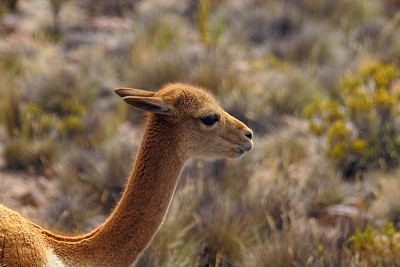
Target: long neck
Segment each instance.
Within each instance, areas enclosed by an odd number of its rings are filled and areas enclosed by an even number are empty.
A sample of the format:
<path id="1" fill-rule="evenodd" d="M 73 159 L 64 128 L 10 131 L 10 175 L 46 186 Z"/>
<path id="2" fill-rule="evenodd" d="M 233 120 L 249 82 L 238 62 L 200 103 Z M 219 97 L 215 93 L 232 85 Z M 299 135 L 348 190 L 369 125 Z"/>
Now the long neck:
<path id="1" fill-rule="evenodd" d="M 162 222 L 175 189 L 179 175 L 184 163 L 184 159 L 180 157 L 179 152 L 174 144 L 174 129 L 160 118 L 154 115 L 150 115 L 140 149 L 131 176 L 121 199 L 116 208 L 107 221 L 91 233 L 85 236 L 74 238 L 68 238 L 52 235 L 48 237 L 56 255 L 67 264 L 75 266 L 130 266 L 149 243 Z"/>

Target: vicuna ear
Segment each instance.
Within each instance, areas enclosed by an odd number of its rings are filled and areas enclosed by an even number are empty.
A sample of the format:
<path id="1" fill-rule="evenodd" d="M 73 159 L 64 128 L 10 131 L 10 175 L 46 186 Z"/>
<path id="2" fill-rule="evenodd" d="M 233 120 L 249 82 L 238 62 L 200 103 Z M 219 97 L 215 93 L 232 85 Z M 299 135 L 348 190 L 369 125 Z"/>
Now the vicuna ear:
<path id="1" fill-rule="evenodd" d="M 159 114 L 172 115 L 173 111 L 174 108 L 165 102 L 162 98 L 158 97 L 150 97 L 144 96 L 146 97 L 134 96 L 127 96 L 122 99 L 130 105 L 138 109 Z"/>
<path id="2" fill-rule="evenodd" d="M 133 96 L 150 97 L 154 96 L 155 93 L 151 91 L 147 91 L 138 89 L 126 88 L 118 88 L 114 90 L 116 94 L 117 94 L 121 97 Z"/>

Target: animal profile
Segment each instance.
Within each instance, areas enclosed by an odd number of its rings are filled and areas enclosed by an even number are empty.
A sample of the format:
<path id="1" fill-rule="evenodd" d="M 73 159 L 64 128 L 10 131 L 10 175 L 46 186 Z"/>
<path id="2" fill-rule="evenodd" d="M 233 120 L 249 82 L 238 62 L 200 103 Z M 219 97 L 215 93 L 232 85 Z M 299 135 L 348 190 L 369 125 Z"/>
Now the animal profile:
<path id="1" fill-rule="evenodd" d="M 221 158 L 237 158 L 253 148 L 253 133 L 246 125 L 224 111 L 215 99 L 203 89 L 181 83 L 172 83 L 164 86 L 157 92 L 126 88 L 115 89 L 116 94 L 132 107 L 148 112 L 144 135 L 125 190 L 115 209 L 104 223 L 88 234 L 75 237 L 67 237 L 54 234 L 23 218 L 16 212 L 0 204 L 0 266 L 12 267 L 17 266 L 41 267 L 46 266 L 128 266 L 132 265 L 154 236 L 165 216 L 185 161 L 192 157 Z"/>

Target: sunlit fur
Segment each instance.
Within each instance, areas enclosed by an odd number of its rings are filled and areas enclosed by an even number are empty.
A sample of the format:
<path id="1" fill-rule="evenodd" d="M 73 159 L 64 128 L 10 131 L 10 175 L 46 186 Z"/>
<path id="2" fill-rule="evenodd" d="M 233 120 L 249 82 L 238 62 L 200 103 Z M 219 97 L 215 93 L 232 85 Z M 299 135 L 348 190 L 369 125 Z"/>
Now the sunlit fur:
<path id="1" fill-rule="evenodd" d="M 211 95 L 204 90 L 183 84 L 168 84 L 156 92 L 151 92 L 134 89 L 116 89 L 116 93 L 132 106 L 149 112 L 143 139 L 133 169 L 122 197 L 114 211 L 105 222 L 89 234 L 76 237 L 66 237 L 53 234 L 21 217 L 18 213 L 0 205 L 0 266 L 97 266 L 130 266 L 147 246 L 159 227 L 166 213 L 182 168 L 186 160 L 192 157 L 235 158 L 252 149 L 252 132 L 242 123 L 225 112 Z M 215 113 L 220 119 L 211 126 L 205 126 L 200 119 Z"/>

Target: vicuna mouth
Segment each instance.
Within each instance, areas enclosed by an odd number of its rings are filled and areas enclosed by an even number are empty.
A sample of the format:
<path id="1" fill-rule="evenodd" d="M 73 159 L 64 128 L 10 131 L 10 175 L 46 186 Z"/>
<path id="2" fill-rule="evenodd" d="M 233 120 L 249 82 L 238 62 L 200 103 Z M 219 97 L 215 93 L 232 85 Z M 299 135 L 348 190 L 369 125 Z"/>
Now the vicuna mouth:
<path id="1" fill-rule="evenodd" d="M 235 150 L 237 152 L 243 154 L 245 152 L 251 151 L 253 147 L 253 143 L 251 142 L 252 143 L 248 143 L 244 145 L 236 145 Z"/>
<path id="2" fill-rule="evenodd" d="M 245 153 L 246 152 L 238 147 L 235 148 L 235 153 L 238 153 L 236 154 L 241 155 Z"/>

